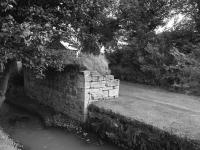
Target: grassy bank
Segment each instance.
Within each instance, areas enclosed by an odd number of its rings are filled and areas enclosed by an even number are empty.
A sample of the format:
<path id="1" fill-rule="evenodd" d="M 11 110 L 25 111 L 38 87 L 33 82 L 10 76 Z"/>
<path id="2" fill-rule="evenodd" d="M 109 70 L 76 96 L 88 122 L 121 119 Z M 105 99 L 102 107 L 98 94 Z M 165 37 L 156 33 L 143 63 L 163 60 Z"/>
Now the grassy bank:
<path id="1" fill-rule="evenodd" d="M 94 105 L 90 105 L 89 110 L 89 114 L 88 123 L 86 124 L 90 125 L 93 130 L 104 139 L 106 139 L 125 149 L 132 150 L 199 150 L 200 148 L 200 143 L 197 141 L 187 139 L 176 136 L 164 131 L 160 130 L 159 129 L 152 126 L 136 120 L 133 120 L 119 114 L 114 113 L 111 111 L 100 108 Z"/>
<path id="2" fill-rule="evenodd" d="M 4 129 L 0 128 L 0 150 L 21 150 L 22 149 L 19 144 L 15 143 L 3 130 Z"/>

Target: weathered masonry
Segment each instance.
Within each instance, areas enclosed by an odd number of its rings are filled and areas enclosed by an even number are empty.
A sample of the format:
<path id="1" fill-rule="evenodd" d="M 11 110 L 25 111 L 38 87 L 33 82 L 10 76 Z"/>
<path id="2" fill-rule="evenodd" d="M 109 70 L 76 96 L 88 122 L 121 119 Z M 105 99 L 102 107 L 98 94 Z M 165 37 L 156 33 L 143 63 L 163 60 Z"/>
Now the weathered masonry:
<path id="1" fill-rule="evenodd" d="M 74 71 L 66 72 L 55 72 L 52 76 L 48 76 L 44 79 L 38 79 L 34 78 L 30 72 L 25 71 L 24 76 L 24 84 L 26 93 L 31 99 L 35 100 L 41 104 L 48 106 L 52 108 L 56 111 L 60 112 L 67 115 L 72 118 L 82 122 L 86 121 L 87 115 L 87 109 L 90 104 L 95 101 L 107 100 L 119 97 L 119 80 L 115 79 L 113 75 L 107 75 L 101 76 L 98 72 L 94 71 L 88 71 L 78 72 Z"/>

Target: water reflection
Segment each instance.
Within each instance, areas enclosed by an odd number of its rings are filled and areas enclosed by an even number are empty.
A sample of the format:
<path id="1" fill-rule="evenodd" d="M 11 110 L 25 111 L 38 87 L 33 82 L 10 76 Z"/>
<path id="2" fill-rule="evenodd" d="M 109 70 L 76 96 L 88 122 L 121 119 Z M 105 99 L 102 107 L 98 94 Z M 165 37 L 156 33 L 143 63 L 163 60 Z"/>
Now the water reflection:
<path id="1" fill-rule="evenodd" d="M 0 110 L 0 123 L 7 132 L 16 140 L 24 145 L 26 150 L 120 150 L 114 146 L 108 145 L 99 146 L 91 144 L 87 144 L 75 136 L 69 133 L 64 132 L 63 130 L 52 128 L 48 129 L 43 127 L 40 121 L 34 116 L 28 115 L 25 113 L 7 105 L 8 104 L 3 104 Z"/>

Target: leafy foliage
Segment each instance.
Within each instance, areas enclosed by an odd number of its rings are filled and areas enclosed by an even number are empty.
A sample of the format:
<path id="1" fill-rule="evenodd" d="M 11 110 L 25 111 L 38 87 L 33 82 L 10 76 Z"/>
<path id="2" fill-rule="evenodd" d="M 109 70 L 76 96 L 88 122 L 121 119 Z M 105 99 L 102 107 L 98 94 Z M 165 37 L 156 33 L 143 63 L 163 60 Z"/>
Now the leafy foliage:
<path id="1" fill-rule="evenodd" d="M 181 1 L 177 0 L 173 1 L 158 1 L 148 0 L 138 1 L 131 0 L 127 1 L 121 1 L 120 6 L 119 18 L 121 19 L 120 25 L 121 29 L 117 33 L 116 37 L 126 43 L 115 47 L 115 51 L 107 51 L 107 56 L 109 60 L 112 73 L 117 77 L 123 80 L 127 80 L 142 83 L 161 86 L 171 90 L 182 91 L 188 93 L 199 94 L 199 66 L 199 39 L 198 24 L 199 2 L 194 0 L 189 1 L 185 0 Z M 186 21 L 177 25 L 173 30 L 164 32 L 159 34 L 154 33 L 155 28 L 163 24 L 163 20 L 179 13 L 184 14 L 188 19 L 182 21 Z"/>
<path id="2" fill-rule="evenodd" d="M 122 49 L 118 49 L 118 50 L 112 53 L 108 53 L 107 56 L 111 63 L 110 66 L 113 73 L 118 77 L 124 80 L 134 81 L 136 82 L 154 85 L 165 87 L 171 90 L 179 91 L 183 91 L 187 93 L 190 93 L 199 95 L 199 82 L 200 84 L 199 75 L 200 71 L 199 69 L 200 65 L 199 54 L 199 36 L 198 34 L 186 31 L 174 31 L 172 32 L 168 32 L 153 36 L 148 38 L 147 44 L 143 50 L 143 54 L 142 55 L 141 50 L 132 48 L 131 46 L 126 46 Z"/>
<path id="3" fill-rule="evenodd" d="M 108 1 L 94 1 L 96 0 L 90 1 L 86 0 L 76 1 L 71 0 L 69 1 L 62 0 L 56 1 L 52 0 L 42 1 L 38 0 L 34 1 L 30 0 L 1 0 L 0 3 L 1 8 L 0 17 L 0 44 L 1 52 L 0 50 L 1 65 L 6 64 L 8 60 L 21 60 L 24 66 L 34 69 L 38 74 L 42 74 L 43 70 L 49 66 L 57 68 L 58 70 L 62 70 L 63 66 L 63 61 L 60 56 L 53 53 L 48 49 L 48 45 L 55 39 L 60 39 L 68 42 L 73 43 L 73 38 L 76 38 L 79 43 L 79 48 L 86 52 L 89 50 L 90 53 L 94 52 L 95 54 L 99 54 L 99 41 L 104 35 L 99 32 L 99 29 L 103 29 L 105 23 L 110 21 L 107 17 L 108 9 L 114 4 L 112 0 Z M 92 52 L 91 49 L 95 49 Z"/>

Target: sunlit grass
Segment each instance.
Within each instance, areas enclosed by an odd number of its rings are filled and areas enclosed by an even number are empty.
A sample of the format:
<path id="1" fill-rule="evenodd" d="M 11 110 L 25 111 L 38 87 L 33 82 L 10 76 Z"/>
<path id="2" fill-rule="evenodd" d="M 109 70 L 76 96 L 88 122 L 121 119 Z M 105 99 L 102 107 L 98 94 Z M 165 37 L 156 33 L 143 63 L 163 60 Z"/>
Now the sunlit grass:
<path id="1" fill-rule="evenodd" d="M 18 145 L 19 144 L 17 144 L 10 138 L 9 137 L 6 133 L 3 132 L 1 128 L 0 129 L 0 150 L 19 150 Z"/>

